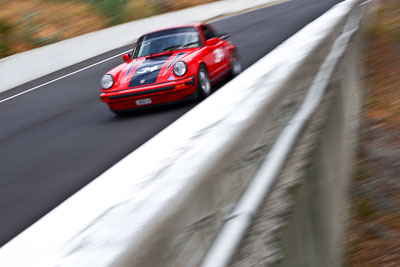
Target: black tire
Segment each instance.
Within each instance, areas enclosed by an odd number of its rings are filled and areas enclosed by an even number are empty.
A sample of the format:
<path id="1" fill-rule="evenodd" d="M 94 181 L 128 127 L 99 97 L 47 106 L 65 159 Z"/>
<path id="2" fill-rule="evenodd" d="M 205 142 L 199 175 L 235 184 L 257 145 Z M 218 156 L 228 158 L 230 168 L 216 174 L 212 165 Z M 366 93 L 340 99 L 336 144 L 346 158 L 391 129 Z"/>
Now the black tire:
<path id="1" fill-rule="evenodd" d="M 242 68 L 238 51 L 236 50 L 235 50 L 230 60 L 231 66 L 230 78 L 233 78 L 240 74 L 240 73 L 242 70 Z"/>
<path id="2" fill-rule="evenodd" d="M 197 94 L 199 99 L 203 99 L 207 97 L 211 94 L 211 83 L 209 77 L 209 75 L 204 65 L 200 65 L 198 72 L 197 79 L 198 79 L 197 84 Z"/>
<path id="3" fill-rule="evenodd" d="M 128 112 L 114 110 L 112 109 L 109 110 L 114 113 L 117 117 L 126 117 L 128 114 Z"/>

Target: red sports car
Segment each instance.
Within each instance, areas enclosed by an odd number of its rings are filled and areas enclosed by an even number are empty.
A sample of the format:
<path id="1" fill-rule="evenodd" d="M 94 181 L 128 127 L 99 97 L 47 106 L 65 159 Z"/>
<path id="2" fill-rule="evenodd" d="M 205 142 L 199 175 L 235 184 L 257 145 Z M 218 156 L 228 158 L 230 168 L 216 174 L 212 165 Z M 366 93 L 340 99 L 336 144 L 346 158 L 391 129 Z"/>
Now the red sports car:
<path id="1" fill-rule="evenodd" d="M 237 49 L 234 44 L 226 40 L 229 34 L 216 34 L 210 25 L 202 23 L 196 23 L 161 30 L 149 33 L 140 37 L 135 44 L 131 54 L 124 54 L 122 58 L 125 62 L 106 73 L 101 80 L 102 93 L 101 98 L 103 102 L 107 103 L 112 111 L 118 114 L 141 107 L 179 101 L 191 97 L 206 98 L 211 92 L 211 85 L 229 75 L 235 76 L 242 70 Z"/>

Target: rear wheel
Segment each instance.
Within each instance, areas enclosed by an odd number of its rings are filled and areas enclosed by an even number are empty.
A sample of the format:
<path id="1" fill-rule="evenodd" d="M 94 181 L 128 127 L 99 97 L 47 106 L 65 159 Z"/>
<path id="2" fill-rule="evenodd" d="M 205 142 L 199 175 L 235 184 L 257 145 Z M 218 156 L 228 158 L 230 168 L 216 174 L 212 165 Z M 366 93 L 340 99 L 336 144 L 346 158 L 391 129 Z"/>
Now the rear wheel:
<path id="1" fill-rule="evenodd" d="M 126 112 L 119 111 L 110 109 L 116 116 L 122 117 L 126 116 Z"/>
<path id="2" fill-rule="evenodd" d="M 240 61 L 238 52 L 235 50 L 232 56 L 230 61 L 231 63 L 231 78 L 232 78 L 238 75 L 242 70 L 241 62 Z"/>
<path id="3" fill-rule="evenodd" d="M 200 65 L 198 72 L 197 79 L 198 79 L 197 88 L 198 95 L 200 99 L 203 99 L 207 97 L 211 94 L 211 85 L 208 73 L 204 65 Z"/>
<path id="4" fill-rule="evenodd" d="M 115 110 L 111 108 L 109 108 L 111 112 L 115 114 L 116 116 L 121 117 L 125 117 L 130 115 L 131 111 L 123 110 Z"/>

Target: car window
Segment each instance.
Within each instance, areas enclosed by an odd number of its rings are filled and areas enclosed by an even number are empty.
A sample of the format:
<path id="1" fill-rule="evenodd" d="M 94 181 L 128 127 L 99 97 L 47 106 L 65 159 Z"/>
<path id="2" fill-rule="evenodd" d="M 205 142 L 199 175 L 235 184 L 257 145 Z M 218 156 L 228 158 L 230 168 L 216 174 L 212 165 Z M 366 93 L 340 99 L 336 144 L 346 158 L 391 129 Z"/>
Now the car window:
<path id="1" fill-rule="evenodd" d="M 216 37 L 216 35 L 212 29 L 205 25 L 203 25 L 202 28 L 203 33 L 206 40 Z"/>
<path id="2" fill-rule="evenodd" d="M 189 48 L 198 47 L 201 45 L 199 35 L 197 30 L 193 27 L 184 27 L 180 28 L 170 29 L 148 34 L 143 36 L 138 40 L 133 53 L 133 58 L 147 56 L 147 55 L 160 53 L 168 51 L 172 51 Z"/>
<path id="3" fill-rule="evenodd" d="M 142 45 L 143 39 L 143 37 L 140 37 L 137 41 L 135 45 L 134 50 L 133 50 L 131 58 L 135 58 L 138 57 L 139 50 L 140 50 Z"/>

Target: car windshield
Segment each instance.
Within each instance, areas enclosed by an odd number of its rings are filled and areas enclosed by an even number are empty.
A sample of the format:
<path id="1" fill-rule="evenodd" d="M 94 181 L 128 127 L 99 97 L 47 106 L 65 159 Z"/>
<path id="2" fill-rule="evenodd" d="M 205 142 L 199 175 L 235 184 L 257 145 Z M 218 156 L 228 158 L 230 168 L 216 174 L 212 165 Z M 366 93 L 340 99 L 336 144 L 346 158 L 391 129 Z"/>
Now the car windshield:
<path id="1" fill-rule="evenodd" d="M 195 27 L 184 27 L 182 28 L 170 29 L 157 32 L 149 34 L 143 36 L 138 40 L 133 53 L 133 58 L 141 57 L 153 54 L 182 49 L 189 48 L 198 47 L 201 45 L 199 35 Z"/>

